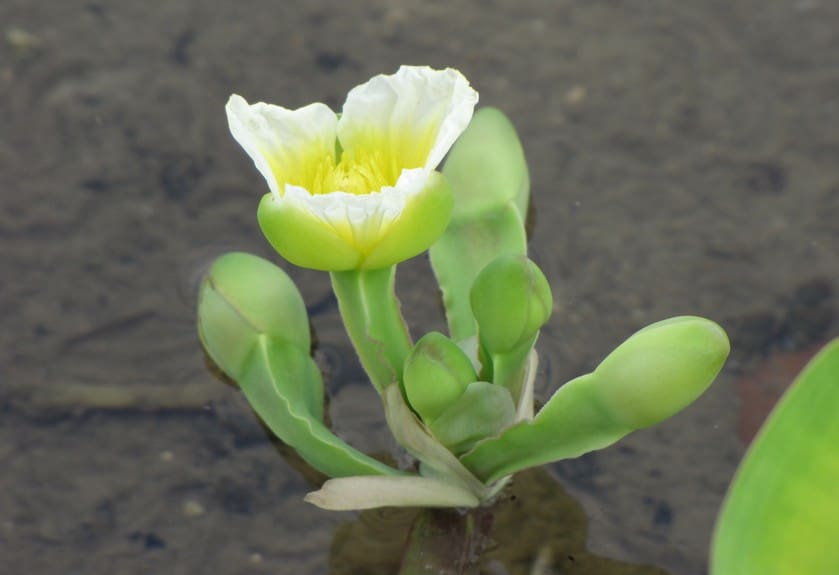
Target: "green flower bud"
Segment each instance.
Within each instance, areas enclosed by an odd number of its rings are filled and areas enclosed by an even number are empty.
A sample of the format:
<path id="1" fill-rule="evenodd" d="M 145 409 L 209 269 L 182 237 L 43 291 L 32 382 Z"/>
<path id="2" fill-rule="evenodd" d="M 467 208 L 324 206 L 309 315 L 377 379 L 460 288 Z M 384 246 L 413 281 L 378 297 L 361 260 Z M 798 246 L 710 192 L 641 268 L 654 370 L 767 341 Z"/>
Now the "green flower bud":
<path id="1" fill-rule="evenodd" d="M 681 316 L 657 322 L 637 332 L 612 352 L 594 371 L 596 392 L 603 405 L 612 413 L 616 420 L 633 428 L 648 427 L 677 413 L 701 395 L 718 374 L 730 351 L 729 339 L 723 329 L 715 323 L 699 317 Z"/>
<path id="2" fill-rule="evenodd" d="M 412 407 L 426 423 L 433 421 L 451 404 L 461 396 L 469 383 L 477 380 L 477 375 L 471 361 L 458 345 L 439 332 L 430 332 L 418 341 L 405 362 L 403 376 L 404 388 L 407 400 Z"/>
<path id="3" fill-rule="evenodd" d="M 541 270 L 524 255 L 509 255 L 496 258 L 480 272 L 472 285 L 470 297 L 473 315 L 477 321 L 480 341 L 491 354 L 508 353 L 534 336 L 551 315 L 553 303 L 550 285 Z"/>
<path id="4" fill-rule="evenodd" d="M 293 282 L 282 269 L 264 259 L 245 253 L 228 253 L 218 258 L 211 267 L 200 288 L 198 307 L 198 329 L 201 340 L 208 354 L 225 373 L 234 379 L 240 378 L 259 337 L 264 335 L 287 342 L 308 353 L 310 342 L 310 330 L 304 302 Z"/>

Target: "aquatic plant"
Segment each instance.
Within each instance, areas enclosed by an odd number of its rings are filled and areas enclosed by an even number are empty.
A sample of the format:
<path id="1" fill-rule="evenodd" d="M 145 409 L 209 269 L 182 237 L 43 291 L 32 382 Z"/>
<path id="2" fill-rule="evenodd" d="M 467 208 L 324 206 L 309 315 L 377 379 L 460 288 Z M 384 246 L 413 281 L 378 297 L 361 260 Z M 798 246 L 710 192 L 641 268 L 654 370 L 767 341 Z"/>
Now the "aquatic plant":
<path id="1" fill-rule="evenodd" d="M 198 334 L 209 356 L 239 387 L 267 426 L 311 465 L 332 478 L 305 499 L 321 507 L 336 510 L 397 506 L 474 508 L 491 504 L 516 471 L 607 447 L 629 433 L 664 420 L 691 403 L 711 384 L 729 353 L 726 333 L 712 321 L 690 316 L 670 318 L 640 330 L 615 349 L 595 370 L 562 385 L 538 412 L 534 412 L 533 390 L 538 358 L 533 346 L 554 308 L 551 288 L 540 268 L 527 257 L 525 220 L 529 199 L 529 177 L 521 145 L 511 122 L 498 110 L 485 108 L 472 115 L 478 96 L 458 71 L 403 66 L 392 76 L 378 76 L 350 91 L 340 116 L 321 103 L 293 110 L 231 97 L 227 109 L 231 132 L 251 157 L 271 189 L 259 203 L 258 222 L 272 246 L 292 264 L 329 272 L 344 324 L 363 365 L 381 399 L 389 427 L 399 444 L 419 463 L 399 470 L 356 450 L 331 432 L 325 424 L 323 377 L 310 356 L 310 333 L 303 299 L 285 271 L 266 260 L 243 253 L 224 254 L 213 265 L 200 288 Z M 427 250 L 443 296 L 449 333 L 427 333 L 414 344 L 394 290 L 396 265 Z M 448 151 L 450 155 L 441 173 L 435 170 Z"/>

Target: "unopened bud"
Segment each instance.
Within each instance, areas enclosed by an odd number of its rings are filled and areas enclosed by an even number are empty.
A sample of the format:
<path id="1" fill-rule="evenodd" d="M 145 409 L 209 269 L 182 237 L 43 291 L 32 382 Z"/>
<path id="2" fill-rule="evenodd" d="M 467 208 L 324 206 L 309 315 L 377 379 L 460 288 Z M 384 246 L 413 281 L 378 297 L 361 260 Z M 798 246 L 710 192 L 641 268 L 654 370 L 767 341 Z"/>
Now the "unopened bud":
<path id="1" fill-rule="evenodd" d="M 405 362 L 403 374 L 404 389 L 409 403 L 426 423 L 433 421 L 450 405 L 462 395 L 469 383 L 477 380 L 477 375 L 471 361 L 458 345 L 439 332 L 430 332 L 419 340 Z"/>
<path id="2" fill-rule="evenodd" d="M 519 255 L 509 255 L 496 258 L 480 272 L 473 283 L 470 296 L 473 314 L 477 322 L 481 342 L 490 353 L 507 353 L 533 337 L 547 321 L 552 313 L 553 301 L 550 285 L 539 267 L 526 257 Z"/>

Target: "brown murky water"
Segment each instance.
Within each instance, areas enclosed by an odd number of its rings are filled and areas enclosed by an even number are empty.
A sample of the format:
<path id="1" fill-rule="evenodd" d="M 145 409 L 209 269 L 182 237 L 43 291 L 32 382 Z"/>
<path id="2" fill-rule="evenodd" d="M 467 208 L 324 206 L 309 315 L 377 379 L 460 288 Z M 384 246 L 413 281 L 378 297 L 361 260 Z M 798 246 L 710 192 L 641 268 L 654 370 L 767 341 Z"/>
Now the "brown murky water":
<path id="1" fill-rule="evenodd" d="M 824 0 L 651 2 L 545 0 L 450 2 L 361 1 L 137 2 L 4 0 L 0 13 L 0 318 L 0 573 L 79 574 L 293 574 L 335 572 L 333 539 L 355 515 L 321 512 L 300 500 L 311 485 L 272 446 L 240 397 L 206 371 L 193 328 L 194 291 L 202 270 L 214 256 L 230 248 L 270 254 L 255 223 L 255 209 L 265 184 L 228 134 L 222 107 L 230 92 L 295 107 L 317 99 L 339 107 L 348 88 L 404 63 L 459 67 L 481 93 L 482 102 L 505 109 L 519 128 L 531 165 L 536 222 L 531 250 L 554 284 L 558 311 L 540 339 L 542 395 L 594 364 L 635 328 L 670 315 L 694 312 L 720 321 L 731 333 L 735 352 L 721 379 L 697 404 L 664 425 L 631 436 L 611 449 L 557 465 L 551 471 L 586 506 L 591 551 L 614 559 L 660 566 L 672 574 L 704 574 L 713 518 L 743 447 L 737 428 L 752 408 L 740 400 L 768 357 L 812 348 L 838 332 L 839 201 L 839 3 Z M 317 357 L 330 377 L 333 417 L 342 436 L 373 452 L 393 447 L 341 327 L 325 275 L 290 268 L 312 311 L 320 345 Z M 400 294 L 416 334 L 443 326 L 425 260 L 419 258 L 400 268 Z M 557 558 L 555 572 L 573 572 L 567 558 Z M 559 514 L 537 520 L 562 523 Z"/>

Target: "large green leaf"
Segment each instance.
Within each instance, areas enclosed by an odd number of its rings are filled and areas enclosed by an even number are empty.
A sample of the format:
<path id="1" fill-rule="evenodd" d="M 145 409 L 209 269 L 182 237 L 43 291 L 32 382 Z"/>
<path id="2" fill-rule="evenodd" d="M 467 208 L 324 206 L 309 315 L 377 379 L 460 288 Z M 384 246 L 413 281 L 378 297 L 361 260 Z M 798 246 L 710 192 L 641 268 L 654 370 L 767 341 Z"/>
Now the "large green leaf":
<path id="1" fill-rule="evenodd" d="M 725 333 L 717 324 L 703 318 L 684 316 L 657 322 L 635 333 L 604 359 L 594 372 L 578 377 L 559 388 L 532 421 L 524 421 L 507 429 L 498 436 L 480 442 L 460 459 L 477 477 L 490 482 L 525 468 L 573 457 L 609 446 L 630 432 L 657 423 L 686 407 L 708 387 L 721 368 L 729 351 L 729 343 Z"/>
<path id="2" fill-rule="evenodd" d="M 398 475 L 397 471 L 352 448 L 328 430 L 323 423 L 323 382 L 318 368 L 309 355 L 310 340 L 308 323 L 304 303 L 292 281 L 280 268 L 263 259 L 245 253 L 231 253 L 220 257 L 212 266 L 200 289 L 198 309 L 198 328 L 201 341 L 212 360 L 239 385 L 253 408 L 276 435 L 292 447 L 315 468 L 331 476 L 364 475 Z"/>
<path id="3" fill-rule="evenodd" d="M 609 446 L 633 430 L 617 421 L 612 413 L 604 409 L 596 394 L 595 374 L 586 374 L 563 385 L 540 411 L 532 421 L 523 421 L 509 428 L 497 437 L 479 442 L 473 450 L 460 459 L 478 477 L 489 482 L 524 469 L 563 459 L 577 457 L 591 451 Z"/>
<path id="4" fill-rule="evenodd" d="M 839 338 L 825 347 L 805 368 L 768 418 L 741 465 L 727 496 L 716 526 L 712 548 L 711 571 L 712 575 L 738 575 L 749 574 L 772 575 L 831 575 L 839 573 Z"/>
<path id="5" fill-rule="evenodd" d="M 308 351 L 310 344 L 310 334 L 308 318 L 304 302 L 294 283 L 282 269 L 265 259 L 242 252 L 233 252 L 222 255 L 215 260 L 200 286 L 198 308 L 198 331 L 204 348 L 219 368 L 234 380 L 238 380 L 259 337 L 264 334 L 274 339 L 286 341 Z"/>
<path id="6" fill-rule="evenodd" d="M 470 300 L 470 290 L 475 278 L 484 267 L 501 255 L 524 255 L 527 249 L 525 230 L 514 205 L 508 203 L 478 219 L 453 220 L 443 235 L 429 250 L 431 264 L 441 290 L 451 337 L 456 341 L 462 341 L 477 334 L 477 324 L 472 315 Z"/>
<path id="7" fill-rule="evenodd" d="M 529 196 L 529 176 L 523 149 L 514 126 L 503 112 L 495 108 L 485 107 L 476 112 L 468 127 L 452 148 L 442 171 L 456 193 L 453 219 L 476 218 L 485 212 L 495 210 L 498 206 L 511 202 L 517 207 L 521 221 L 525 219 Z"/>
<path id="8" fill-rule="evenodd" d="M 263 335 L 259 340 L 242 378 L 238 382 L 248 401 L 272 432 L 292 447 L 313 467 L 332 477 L 342 477 L 360 475 L 400 475 L 396 470 L 358 451 L 333 434 L 311 408 L 311 397 L 314 392 L 320 392 L 319 401 L 323 401 L 321 375 L 314 361 L 304 352 L 292 345 L 274 342 Z"/>
<path id="9" fill-rule="evenodd" d="M 524 224 L 529 198 L 529 177 L 522 148 L 513 126 L 503 113 L 493 108 L 483 108 L 475 114 L 468 128 L 452 148 L 442 172 L 452 185 L 455 199 L 454 213 L 446 232 L 430 249 L 431 264 L 442 291 L 451 337 L 459 342 L 476 334 L 476 328 L 469 302 L 469 291 L 476 276 L 490 261 L 502 255 L 524 255 L 526 251 L 526 238 Z"/>

